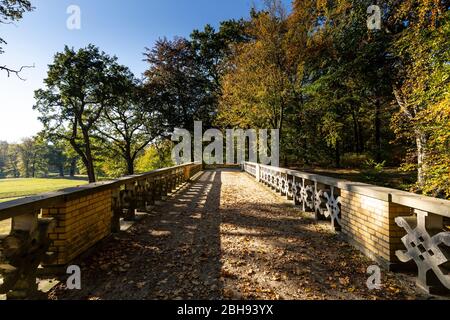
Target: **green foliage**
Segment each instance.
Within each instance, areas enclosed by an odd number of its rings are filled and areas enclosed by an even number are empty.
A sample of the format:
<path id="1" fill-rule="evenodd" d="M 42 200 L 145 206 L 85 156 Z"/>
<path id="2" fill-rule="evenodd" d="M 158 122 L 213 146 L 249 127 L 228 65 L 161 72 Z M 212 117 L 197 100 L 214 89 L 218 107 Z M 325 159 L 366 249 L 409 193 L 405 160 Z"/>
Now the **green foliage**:
<path id="1" fill-rule="evenodd" d="M 9 144 L 6 142 L 0 142 L 0 178 L 5 178 L 9 177 L 16 178 L 30 178 L 45 177 L 51 174 L 56 174 L 62 177 L 71 172 L 71 156 L 66 147 L 62 143 L 56 144 L 47 140 L 41 134 L 33 137 L 24 139 L 18 144 Z M 74 172 L 72 176 L 76 173 Z"/>
<path id="2" fill-rule="evenodd" d="M 400 20 L 408 19 L 408 25 L 392 43 L 392 51 L 397 60 L 395 65 L 396 85 L 394 90 L 400 110 L 392 122 L 392 126 L 398 135 L 406 141 L 417 146 L 417 159 L 418 179 L 417 188 L 427 194 L 442 197 L 450 197 L 449 183 L 448 138 L 449 119 L 447 115 L 449 111 L 450 65 L 450 15 L 448 3 L 433 0 L 417 3 L 410 1 L 406 1 L 394 11 L 394 18 Z"/>
<path id="3" fill-rule="evenodd" d="M 108 169 L 107 172 L 114 172 L 113 175 L 124 172 L 129 175 L 134 174 L 135 163 L 137 158 L 143 151 L 146 146 L 164 132 L 163 125 L 160 113 L 154 105 L 149 102 L 143 91 L 141 84 L 137 82 L 132 74 L 129 70 L 125 69 L 115 82 L 113 91 L 114 99 L 104 111 L 96 126 L 96 133 L 102 140 L 101 144 L 110 146 L 105 153 L 107 157 L 121 157 L 120 161 L 116 161 L 113 165 L 114 170 Z"/>
<path id="4" fill-rule="evenodd" d="M 201 120 L 207 123 L 211 123 L 210 118 L 214 111 L 213 106 L 210 102 L 210 96 L 206 90 L 209 86 L 209 80 L 203 72 L 201 66 L 197 61 L 192 45 L 187 39 L 181 38 L 177 38 L 172 41 L 164 39 L 158 40 L 154 48 L 149 50 L 145 53 L 149 68 L 145 73 L 146 79 L 145 85 L 149 96 L 153 104 L 158 106 L 158 109 L 165 121 L 165 128 L 167 132 L 171 132 L 178 127 L 193 130 L 194 120 Z"/>
<path id="5" fill-rule="evenodd" d="M 366 179 L 370 181 L 371 180 L 375 180 L 379 175 L 383 173 L 386 164 L 386 160 L 380 163 L 378 163 L 372 159 L 368 160 L 365 161 L 363 168 L 364 166 L 364 171 L 363 173 Z"/>
<path id="6" fill-rule="evenodd" d="M 119 178 L 128 175 L 127 170 L 127 164 L 124 158 L 113 152 L 104 153 L 96 156 L 96 162 L 95 168 L 97 177 L 110 178 Z M 82 170 L 79 172 L 86 175 L 86 171 Z"/>
<path id="7" fill-rule="evenodd" d="M 380 163 L 378 163 L 372 159 L 368 159 L 370 160 L 366 160 L 363 166 L 366 170 L 370 170 L 376 173 L 382 173 L 386 164 L 386 161 L 384 161 Z"/>
<path id="8" fill-rule="evenodd" d="M 163 128 L 166 132 L 173 132 L 174 128 L 183 128 L 193 131 L 194 120 L 203 121 L 204 125 L 210 127 L 217 113 L 219 97 L 222 91 L 221 77 L 227 69 L 228 57 L 232 52 L 232 44 L 248 41 L 245 31 L 247 23 L 243 20 L 230 20 L 222 22 L 218 31 L 209 25 L 205 25 L 204 31 L 194 30 L 190 39 L 177 37 L 172 40 L 162 39 L 158 40 L 153 48 L 149 49 L 145 52 L 146 59 L 149 65 L 145 73 L 145 88 L 152 105 L 156 107 L 163 120 Z"/>
<path id="9" fill-rule="evenodd" d="M 416 171 L 417 169 L 417 164 L 409 163 L 404 163 L 399 167 L 399 171 L 403 172 L 407 172 Z"/>
<path id="10" fill-rule="evenodd" d="M 429 130 L 429 154 L 426 160 L 426 180 L 423 189 L 425 193 L 438 197 L 446 198 L 450 198 L 450 98 L 448 93 L 444 99 L 429 109 L 425 118 L 426 118 Z"/>
<path id="11" fill-rule="evenodd" d="M 41 114 L 40 119 L 44 127 L 44 132 L 50 139 L 64 140 L 68 142 L 79 156 L 85 167 L 91 182 L 95 182 L 94 162 L 92 148 L 92 137 L 95 132 L 97 124 L 106 107 L 113 104 L 116 97 L 114 91 L 123 78 L 123 74 L 127 72 L 127 68 L 117 64 L 117 57 L 111 57 L 94 46 L 90 45 L 77 51 L 66 46 L 63 52 L 55 55 L 53 64 L 50 65 L 47 77 L 44 81 L 47 88 L 35 91 L 36 104 L 33 108 Z"/>
<path id="12" fill-rule="evenodd" d="M 9 144 L 5 141 L 0 141 L 0 178 L 3 178 L 7 176 L 7 172 L 6 168 L 8 161 L 8 154 Z"/>
<path id="13" fill-rule="evenodd" d="M 136 167 L 136 172 L 143 173 L 162 168 L 169 167 L 173 166 L 174 164 L 171 158 L 171 152 L 173 145 L 169 142 L 163 142 L 165 143 L 151 145 L 146 149 L 144 154 L 138 159 Z"/>
<path id="14" fill-rule="evenodd" d="M 220 111 L 216 123 L 221 126 L 256 127 L 280 128 L 282 136 L 282 154 L 285 159 L 297 157 L 297 162 L 333 162 L 340 166 L 341 154 L 351 152 L 373 154 L 377 159 L 390 153 L 381 151 L 388 149 L 391 132 L 386 124 L 392 115 L 387 110 L 391 100 L 389 66 L 386 62 L 387 35 L 369 33 L 366 25 L 367 5 L 356 1 L 344 1 L 325 4 L 312 1 L 295 1 L 293 13 L 286 18 L 280 2 L 271 0 L 266 11 L 254 13 L 250 22 L 249 32 L 252 40 L 236 48 L 230 71 L 223 78 L 223 92 Z M 329 17 L 323 21 L 333 21 L 333 23 L 324 23 L 317 18 L 324 13 Z"/>
<path id="15" fill-rule="evenodd" d="M 347 168 L 363 168 L 371 159 L 369 155 L 365 154 L 349 153 L 347 153 L 342 156 L 341 163 L 342 167 Z"/>
<path id="16" fill-rule="evenodd" d="M 5 170 L 7 177 L 11 177 L 16 178 L 20 177 L 20 146 L 18 145 L 9 145 L 8 147 L 7 154 L 7 158 Z"/>
<path id="17" fill-rule="evenodd" d="M 33 138 L 24 139 L 18 147 L 20 156 L 20 176 L 27 178 L 34 178 L 38 175 L 43 175 L 45 176 L 48 172 L 48 158 L 46 157 L 48 149 L 47 148 L 47 143 L 40 137 Z"/>

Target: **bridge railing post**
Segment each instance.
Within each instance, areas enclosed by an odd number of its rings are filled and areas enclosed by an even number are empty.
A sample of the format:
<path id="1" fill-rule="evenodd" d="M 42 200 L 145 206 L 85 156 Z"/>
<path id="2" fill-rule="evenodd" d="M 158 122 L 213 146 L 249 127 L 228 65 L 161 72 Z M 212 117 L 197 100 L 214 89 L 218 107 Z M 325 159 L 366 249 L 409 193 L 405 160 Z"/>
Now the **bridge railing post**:
<path id="1" fill-rule="evenodd" d="M 49 235 L 50 231 L 55 227 L 55 220 L 51 218 L 40 218 L 41 210 L 37 209 L 24 214 L 18 215 L 12 218 L 11 230 L 9 235 L 1 237 L 0 244 L 0 274 L 3 278 L 0 288 L 0 294 L 6 294 L 7 299 L 19 300 L 31 297 L 38 293 L 37 276 L 38 266 L 45 261 L 50 261 L 53 256 L 50 251 L 51 242 Z"/>
<path id="2" fill-rule="evenodd" d="M 181 184 L 202 170 L 202 164 L 192 163 L 112 180 L 95 183 L 1 203 L 0 208 L 0 222 L 12 220 L 6 235 L 0 234 L 0 295 L 6 294 L 8 299 L 26 299 L 39 292 L 36 281 L 40 264 L 46 269 L 45 273 L 60 270 L 114 232 L 119 232 L 121 219 L 133 219 L 137 210 L 143 212 L 157 200 L 174 190 Z"/>
<path id="3" fill-rule="evenodd" d="M 348 241 L 370 258 L 392 271 L 402 269 L 402 263 L 416 263 L 418 270 L 417 286 L 432 294 L 437 293 L 450 292 L 450 201 L 362 183 L 354 182 L 298 171 L 246 162 L 243 170 L 260 182 L 264 183 L 273 191 L 287 197 L 306 212 L 312 211 L 317 219 L 325 219 L 330 221 L 334 230 L 343 233 Z M 410 265 L 404 265 L 407 269 Z"/>

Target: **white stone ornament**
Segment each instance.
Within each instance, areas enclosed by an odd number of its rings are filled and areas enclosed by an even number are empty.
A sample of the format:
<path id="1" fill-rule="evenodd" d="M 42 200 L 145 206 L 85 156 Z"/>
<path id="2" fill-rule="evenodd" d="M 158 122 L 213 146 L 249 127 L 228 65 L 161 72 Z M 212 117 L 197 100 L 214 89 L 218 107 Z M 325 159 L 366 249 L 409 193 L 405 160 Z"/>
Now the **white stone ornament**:
<path id="1" fill-rule="evenodd" d="M 305 180 L 303 180 L 303 182 L 301 186 L 300 187 L 300 202 L 302 203 L 303 209 L 304 212 L 310 211 L 314 209 L 314 190 L 312 185 L 307 185 L 305 184 Z"/>
<path id="2" fill-rule="evenodd" d="M 407 249 L 406 251 L 397 250 L 396 255 L 400 261 L 406 263 L 412 260 L 415 262 L 418 268 L 418 278 L 417 282 L 418 286 L 430 293 L 441 293 L 444 285 L 445 288 L 450 289 L 450 274 L 444 272 L 443 265 L 449 262 L 450 232 L 439 232 L 432 236 L 427 229 L 427 220 L 431 218 L 427 212 L 416 210 L 417 217 L 416 222 L 414 217 L 398 217 L 394 220 L 398 226 L 405 229 L 407 233 L 401 240 Z M 448 246 L 442 248 L 439 246 Z M 444 254 L 443 250 L 447 251 Z"/>
<path id="3" fill-rule="evenodd" d="M 327 210 L 325 211 L 325 215 L 327 218 L 331 218 L 332 224 L 335 228 L 339 228 L 342 226 L 340 220 L 340 215 L 341 211 L 340 207 L 341 201 L 341 197 L 335 197 L 334 193 L 334 189 L 332 186 L 330 193 L 326 192 L 325 191 L 324 196 L 327 200 L 326 204 Z"/>

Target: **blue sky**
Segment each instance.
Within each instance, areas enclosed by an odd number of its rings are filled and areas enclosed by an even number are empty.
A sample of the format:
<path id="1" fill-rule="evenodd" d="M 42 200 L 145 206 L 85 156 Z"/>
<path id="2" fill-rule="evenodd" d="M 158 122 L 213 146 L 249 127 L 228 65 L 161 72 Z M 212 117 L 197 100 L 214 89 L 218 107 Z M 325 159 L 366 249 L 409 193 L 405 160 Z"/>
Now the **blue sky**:
<path id="1" fill-rule="evenodd" d="M 5 47 L 5 53 L 0 56 L 0 64 L 15 67 L 34 64 L 35 68 L 25 70 L 22 75 L 27 81 L 22 81 L 13 76 L 8 79 L 5 73 L 0 73 L 0 141 L 17 142 L 23 138 L 37 133 L 41 128 L 37 115 L 32 109 L 34 102 L 34 90 L 41 88 L 46 75 L 47 65 L 51 63 L 55 53 L 62 50 L 66 44 L 78 48 L 93 43 L 109 54 L 118 56 L 120 63 L 128 66 L 138 76 L 144 72 L 146 65 L 142 60 L 145 47 L 151 47 L 159 37 L 189 36 L 193 29 L 201 29 L 208 23 L 218 27 L 220 21 L 235 18 L 248 17 L 250 9 L 253 5 L 260 7 L 261 0 L 31 0 L 36 10 L 26 14 L 23 20 L 14 25 L 0 25 L 0 34 L 8 43 Z M 68 30 L 65 24 L 69 16 L 66 11 L 70 5 L 78 5 L 81 10 L 81 30 Z M 289 8 L 290 0 L 282 0 Z"/>

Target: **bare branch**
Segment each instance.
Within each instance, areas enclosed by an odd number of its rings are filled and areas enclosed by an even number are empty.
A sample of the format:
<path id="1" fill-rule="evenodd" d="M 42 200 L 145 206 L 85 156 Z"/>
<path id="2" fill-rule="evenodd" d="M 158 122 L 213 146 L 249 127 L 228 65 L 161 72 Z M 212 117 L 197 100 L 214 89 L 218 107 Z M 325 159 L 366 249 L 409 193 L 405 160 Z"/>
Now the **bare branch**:
<path id="1" fill-rule="evenodd" d="M 23 78 L 20 75 L 20 74 L 24 69 L 29 68 L 35 68 L 35 67 L 34 63 L 33 66 L 22 66 L 19 70 L 15 70 L 7 67 L 6 65 L 4 66 L 0 66 L 0 70 L 5 71 L 6 71 L 8 77 L 12 76 L 11 75 L 11 74 L 15 74 L 20 80 L 25 81 L 27 80 Z"/>

